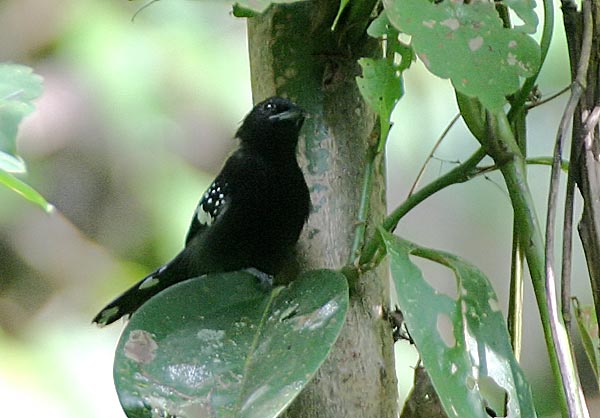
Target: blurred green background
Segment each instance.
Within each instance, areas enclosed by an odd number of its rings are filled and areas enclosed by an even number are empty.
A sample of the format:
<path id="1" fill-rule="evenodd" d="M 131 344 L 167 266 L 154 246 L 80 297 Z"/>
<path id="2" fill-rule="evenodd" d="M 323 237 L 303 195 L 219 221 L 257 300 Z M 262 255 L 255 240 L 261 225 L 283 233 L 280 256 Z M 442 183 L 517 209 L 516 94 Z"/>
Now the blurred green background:
<path id="1" fill-rule="evenodd" d="M 123 417 L 112 383 L 112 357 L 121 324 L 100 330 L 90 325 L 91 317 L 110 299 L 178 252 L 198 198 L 236 142 L 230 139 L 252 104 L 244 19 L 234 19 L 227 4 L 184 0 L 157 1 L 131 20 L 142 2 L 83 0 L 4 0 L 0 2 L 0 60 L 29 65 L 44 78 L 44 93 L 35 111 L 21 126 L 18 145 L 30 168 L 26 179 L 57 207 L 57 212 L 48 215 L 5 189 L 0 189 L 0 397 L 3 415 L 25 417 Z M 506 305 L 512 219 L 508 197 L 497 174 L 446 190 L 427 201 L 400 223 L 398 233 L 423 245 L 437 247 L 462 255 L 480 267 L 492 280 L 502 302 Z M 388 150 L 390 208 L 402 201 L 432 145 L 457 110 L 449 83 L 431 76 L 418 63 L 406 74 L 406 94 L 397 108 Z M 537 311 L 527 282 L 526 338 L 522 364 L 529 378 L 542 415 L 551 416 L 556 406 Z M 530 112 L 530 155 L 549 155 L 565 99 L 561 98 Z M 439 150 L 423 181 L 431 180 L 476 149 L 474 141 L 459 123 Z M 553 93 L 568 85 L 568 65 L 559 19 L 556 39 L 539 84 L 543 94 Z M 401 397 L 409 391 L 416 356 L 412 347 L 398 343 L 398 363 Z M 585 302 L 591 302 L 584 261 L 577 242 L 573 291 Z M 543 217 L 548 181 L 547 167 L 532 167 L 531 182 Z M 436 286 L 452 288 L 452 277 L 441 268 L 423 266 Z"/>

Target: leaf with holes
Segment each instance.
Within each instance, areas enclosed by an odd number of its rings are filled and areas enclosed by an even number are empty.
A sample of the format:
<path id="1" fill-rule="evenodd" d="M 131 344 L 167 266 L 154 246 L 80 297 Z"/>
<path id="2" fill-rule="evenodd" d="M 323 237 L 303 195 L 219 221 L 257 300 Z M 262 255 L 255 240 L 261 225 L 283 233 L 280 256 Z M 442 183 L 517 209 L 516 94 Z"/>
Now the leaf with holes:
<path id="1" fill-rule="evenodd" d="M 390 23 L 384 9 L 371 23 L 367 29 L 368 36 L 378 39 L 385 39 L 386 56 L 390 56 L 390 52 L 397 54 L 394 58 L 394 63 L 396 67 L 396 70 L 402 72 L 410 67 L 411 65 L 416 59 L 415 51 L 410 44 L 406 44 L 400 41 L 398 37 L 399 35 L 398 30 Z M 396 63 L 399 56 L 400 62 Z"/>
<path id="2" fill-rule="evenodd" d="M 149 417 L 153 416 L 266 418 L 275 417 L 288 405 L 312 377 L 327 356 L 342 328 L 348 304 L 348 290 L 345 277 L 340 273 L 328 270 L 306 272 L 287 287 L 276 287 L 271 292 L 261 289 L 255 277 L 243 272 L 210 275 L 188 280 L 166 289 L 143 305 L 133 316 L 123 332 L 116 351 L 114 377 L 121 404 L 129 417 Z"/>
<path id="3" fill-rule="evenodd" d="M 454 255 L 420 247 L 382 230 L 382 234 L 391 262 L 392 276 L 397 289 L 399 304 L 409 331 L 418 349 L 425 367 L 449 417 L 487 418 L 486 407 L 495 411 L 497 416 L 536 417 L 529 385 L 512 352 L 504 319 L 495 294 L 487 278 L 475 267 Z M 424 278 L 421 271 L 410 259 L 410 255 L 422 257 L 441 264 L 452 270 L 456 279 L 457 295 L 456 299 L 435 290 Z"/>
<path id="4" fill-rule="evenodd" d="M 385 59 L 360 58 L 358 62 L 362 69 L 363 75 L 355 78 L 359 89 L 364 99 L 374 111 L 378 113 L 381 125 L 381 132 L 379 146 L 379 152 L 384 147 L 390 127 L 390 120 L 392 112 L 397 102 L 402 96 L 404 92 L 401 72 L 397 66 L 389 60 Z"/>
<path id="5" fill-rule="evenodd" d="M 506 102 L 505 97 L 515 92 L 520 87 L 520 77 L 529 77 L 537 71 L 540 61 L 540 49 L 535 40 L 525 33 L 523 29 L 530 31 L 538 24 L 533 11 L 534 2 L 522 0 L 514 0 L 507 4 L 513 7 L 525 23 L 524 28 L 515 29 L 505 28 L 495 8 L 495 2 L 480 1 L 468 3 L 445 0 L 438 3 L 427 0 L 384 0 L 386 13 L 391 23 L 399 30 L 412 36 L 412 44 L 421 60 L 432 73 L 443 78 L 450 78 L 456 90 L 470 97 L 477 97 L 485 107 L 493 111 L 499 111 Z"/>

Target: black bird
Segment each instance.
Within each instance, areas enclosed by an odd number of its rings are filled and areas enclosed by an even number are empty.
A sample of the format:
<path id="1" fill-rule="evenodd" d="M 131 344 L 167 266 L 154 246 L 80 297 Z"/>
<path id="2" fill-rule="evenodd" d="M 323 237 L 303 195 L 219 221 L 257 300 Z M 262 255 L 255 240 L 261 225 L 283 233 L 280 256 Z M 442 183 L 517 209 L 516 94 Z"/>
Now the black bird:
<path id="1" fill-rule="evenodd" d="M 175 258 L 146 277 L 102 309 L 92 321 L 102 326 L 107 325 L 126 315 L 130 315 L 151 297 L 170 286 L 187 279 L 209 273 L 233 271 L 244 269 L 255 269 L 268 275 L 274 275 L 280 271 L 286 259 L 291 252 L 308 217 L 310 208 L 310 198 L 307 186 L 296 159 L 296 149 L 299 133 L 305 114 L 301 108 L 289 100 L 278 97 L 272 97 L 256 105 L 245 118 L 236 135 L 239 140 L 239 148 L 228 158 L 219 174 L 201 198 L 193 217 L 185 242 L 185 247 Z"/>

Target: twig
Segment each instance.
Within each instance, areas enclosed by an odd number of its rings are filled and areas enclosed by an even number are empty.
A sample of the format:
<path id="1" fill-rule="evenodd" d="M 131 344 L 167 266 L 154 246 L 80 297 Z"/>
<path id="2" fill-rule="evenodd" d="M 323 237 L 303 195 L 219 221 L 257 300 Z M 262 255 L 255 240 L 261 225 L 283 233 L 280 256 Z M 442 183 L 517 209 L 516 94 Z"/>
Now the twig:
<path id="1" fill-rule="evenodd" d="M 430 196 L 443 189 L 451 185 L 464 182 L 472 178 L 477 171 L 476 166 L 486 155 L 484 148 L 480 148 L 464 162 L 419 190 L 408 198 L 389 215 L 383 220 L 382 227 L 387 231 L 393 231 L 396 227 L 401 218 L 416 206 Z M 372 263 L 378 250 L 383 246 L 379 234 L 375 234 L 365 245 L 359 260 L 359 266 L 364 269 Z"/>
<path id="2" fill-rule="evenodd" d="M 537 107 L 547 103 L 555 99 L 565 93 L 571 89 L 571 85 L 565 87 L 557 92 L 549 96 L 526 106 L 527 110 L 529 110 Z"/>
<path id="3" fill-rule="evenodd" d="M 132 24 L 133 23 L 138 15 L 144 10 L 150 6 L 154 3 L 158 2 L 160 0 L 149 0 L 148 2 L 138 8 L 134 14 L 131 19 Z"/>
<path id="4" fill-rule="evenodd" d="M 571 278 L 572 256 L 573 226 L 575 179 L 574 173 L 569 169 L 567 179 L 564 214 L 563 217 L 563 238 L 562 249 L 561 272 L 561 311 L 567 334 L 570 335 L 571 315 L 570 304 L 571 292 Z"/>
<path id="5" fill-rule="evenodd" d="M 460 116 L 460 112 L 453 117 L 440 136 L 437 140 L 425 161 L 420 170 L 409 191 L 408 196 L 409 197 L 413 194 L 417 187 L 424 174 L 426 169 L 430 162 L 433 158 L 435 153 L 441 144 L 444 138 L 446 137 L 450 130 L 458 120 Z"/>
<path id="6" fill-rule="evenodd" d="M 368 217 L 370 208 L 370 203 L 372 191 L 372 185 L 375 163 L 376 159 L 379 154 L 372 145 L 367 151 L 366 162 L 364 169 L 364 174 L 359 207 L 358 211 L 353 243 L 348 263 L 351 264 L 357 265 L 360 257 L 361 250 L 364 244 Z"/>
<path id="7" fill-rule="evenodd" d="M 507 324 L 514 355 L 517 361 L 520 361 L 520 355 L 522 350 L 523 296 L 523 275 L 524 255 L 518 234 L 516 220 L 513 225 L 513 235 L 511 275 L 510 282 L 510 291 L 511 297 L 509 301 Z"/>
<path id="8" fill-rule="evenodd" d="M 549 192 L 546 225 L 545 263 L 545 287 L 547 308 L 550 314 L 551 331 L 566 398 L 568 416 L 572 418 L 589 416 L 578 379 L 568 337 L 563 324 L 559 320 L 557 295 L 555 290 L 554 253 L 555 224 L 558 192 L 560 177 L 560 166 L 563 145 L 576 107 L 586 86 L 587 74 L 591 51 L 593 31 L 590 0 L 583 0 L 582 4 L 583 22 L 583 37 L 580 57 L 577 66 L 577 74 L 572 86 L 570 97 L 560 122 L 555 145 Z"/>
<path id="9" fill-rule="evenodd" d="M 528 165 L 543 165 L 552 166 L 553 161 L 553 157 L 547 156 L 543 156 L 539 157 L 530 157 L 525 159 L 525 163 Z M 497 170 L 500 168 L 495 164 L 492 165 L 484 166 L 479 167 L 475 176 L 483 175 Z M 561 162 L 561 169 L 565 172 L 569 172 L 570 161 L 562 159 Z"/>
<path id="10" fill-rule="evenodd" d="M 575 175 L 572 170 L 569 170 L 567 181 L 564 213 L 563 222 L 563 239 L 561 269 L 561 311 L 567 332 L 569 334 L 571 321 L 571 291 L 570 291 L 572 260 L 573 222 L 575 182 Z M 584 122 L 584 142 L 591 141 L 594 130 L 598 124 L 600 117 L 600 106 L 596 106 L 587 116 Z M 578 155 L 578 150 L 572 149 L 572 155 Z M 577 146 L 572 143 L 572 147 Z M 574 158 L 578 161 L 578 156 Z"/>

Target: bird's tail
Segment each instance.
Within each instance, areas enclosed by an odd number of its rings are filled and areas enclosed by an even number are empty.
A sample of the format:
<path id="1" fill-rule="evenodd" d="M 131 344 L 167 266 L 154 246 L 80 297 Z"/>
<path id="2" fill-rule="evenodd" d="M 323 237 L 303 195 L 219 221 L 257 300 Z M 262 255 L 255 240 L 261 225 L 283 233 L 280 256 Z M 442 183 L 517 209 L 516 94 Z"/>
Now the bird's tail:
<path id="1" fill-rule="evenodd" d="M 129 316 L 134 312 L 144 303 L 149 299 L 164 289 L 168 286 L 166 278 L 161 274 L 165 267 L 160 268 L 137 283 L 115 299 L 106 306 L 96 315 L 92 321 L 101 327 L 111 324 L 124 316 Z"/>

